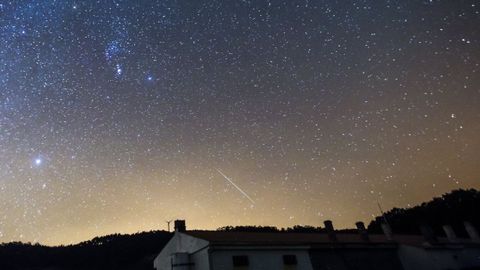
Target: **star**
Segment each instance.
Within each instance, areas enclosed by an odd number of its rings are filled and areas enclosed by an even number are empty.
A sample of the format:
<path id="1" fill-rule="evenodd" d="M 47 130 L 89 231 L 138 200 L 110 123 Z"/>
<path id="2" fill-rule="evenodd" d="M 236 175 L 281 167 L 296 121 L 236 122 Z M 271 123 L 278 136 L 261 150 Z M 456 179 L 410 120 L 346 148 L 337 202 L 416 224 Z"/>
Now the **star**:
<path id="1" fill-rule="evenodd" d="M 41 158 L 35 158 L 34 163 L 36 166 L 40 166 L 43 162 L 43 159 Z"/>
<path id="2" fill-rule="evenodd" d="M 123 72 L 123 70 L 120 64 L 117 64 L 116 67 L 116 74 L 117 76 L 121 76 Z"/>
<path id="3" fill-rule="evenodd" d="M 403 206 L 434 195 L 447 192 L 453 188 L 480 188 L 478 159 L 480 120 L 479 44 L 480 36 L 476 28 L 479 8 L 475 1 L 457 1 L 449 6 L 439 1 L 396 1 L 394 6 L 376 1 L 315 1 L 293 0 L 263 1 L 131 1 L 130 0 L 0 1 L 0 205 L 4 206 L 0 226 L 6 241 L 39 239 L 42 243 L 60 244 L 86 240 L 97 235 L 133 230 L 153 229 L 159 215 L 179 215 L 196 220 L 199 229 L 209 229 L 233 221 L 237 223 L 270 223 L 277 226 L 319 222 L 318 214 L 334 220 L 341 212 L 344 228 L 368 217 L 356 208 L 360 202 L 375 201 L 380 194 L 388 199 L 388 207 Z M 235 188 L 209 172 L 218 166 L 256 202 L 253 209 Z M 44 211 L 41 216 L 20 217 L 15 213 L 30 213 L 47 203 L 57 211 Z M 361 205 L 365 213 L 375 211 L 375 205 Z M 72 215 L 86 221 L 72 227 Z M 101 230 L 91 229 L 94 223 L 102 223 Z M 118 220 L 113 218 L 119 209 L 124 209 Z"/>

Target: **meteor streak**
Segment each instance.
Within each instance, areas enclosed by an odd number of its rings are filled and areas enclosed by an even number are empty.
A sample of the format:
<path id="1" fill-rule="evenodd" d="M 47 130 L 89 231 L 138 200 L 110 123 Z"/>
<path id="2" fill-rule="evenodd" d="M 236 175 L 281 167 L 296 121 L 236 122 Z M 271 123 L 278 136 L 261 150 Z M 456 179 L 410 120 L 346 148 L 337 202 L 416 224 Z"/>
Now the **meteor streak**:
<path id="1" fill-rule="evenodd" d="M 238 186 L 227 176 L 221 171 L 218 169 L 216 169 L 219 174 L 220 174 L 231 184 L 241 193 L 253 204 L 255 204 L 255 201 L 245 192 Z"/>

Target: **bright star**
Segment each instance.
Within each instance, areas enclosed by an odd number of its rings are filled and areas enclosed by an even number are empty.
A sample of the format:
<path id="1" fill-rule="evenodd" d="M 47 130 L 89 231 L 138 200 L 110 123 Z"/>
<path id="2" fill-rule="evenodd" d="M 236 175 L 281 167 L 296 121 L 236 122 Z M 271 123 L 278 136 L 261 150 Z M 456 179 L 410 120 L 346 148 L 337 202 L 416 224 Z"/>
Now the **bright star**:
<path id="1" fill-rule="evenodd" d="M 116 66 L 116 73 L 118 76 L 122 75 L 123 71 L 121 66 L 122 65 L 118 64 Z"/>
<path id="2" fill-rule="evenodd" d="M 42 159 L 40 158 L 36 158 L 34 162 L 36 163 L 34 164 L 38 166 L 42 164 Z"/>

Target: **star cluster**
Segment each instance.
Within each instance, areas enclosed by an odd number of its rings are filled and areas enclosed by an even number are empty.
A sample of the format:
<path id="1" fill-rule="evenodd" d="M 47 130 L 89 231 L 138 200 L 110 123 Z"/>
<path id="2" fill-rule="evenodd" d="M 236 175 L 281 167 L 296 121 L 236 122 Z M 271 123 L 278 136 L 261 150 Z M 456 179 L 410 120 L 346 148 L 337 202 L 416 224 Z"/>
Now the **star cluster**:
<path id="1" fill-rule="evenodd" d="M 416 1 L 252 0 L 163 0 L 99 0 L 95 1 L 51 0 L 0 1 L 0 232 L 0 242 L 17 240 L 56 244 L 72 243 L 108 233 L 163 229 L 165 219 L 186 218 L 189 227 L 210 229 L 226 225 L 247 224 L 289 226 L 296 224 L 320 225 L 324 219 L 331 219 L 340 227 L 351 227 L 356 220 L 367 221 L 378 214 L 377 201 L 385 208 L 409 206 L 456 188 L 480 187 L 480 75 L 480 4 L 476 1 L 420 0 Z"/>

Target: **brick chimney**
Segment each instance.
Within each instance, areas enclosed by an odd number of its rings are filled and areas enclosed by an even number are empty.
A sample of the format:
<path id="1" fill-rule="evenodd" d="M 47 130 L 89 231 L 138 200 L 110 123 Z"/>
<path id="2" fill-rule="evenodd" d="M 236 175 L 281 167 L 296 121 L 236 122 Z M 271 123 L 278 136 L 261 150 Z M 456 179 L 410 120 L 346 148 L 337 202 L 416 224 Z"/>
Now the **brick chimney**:
<path id="1" fill-rule="evenodd" d="M 381 228 L 388 241 L 393 241 L 393 233 L 390 225 L 386 223 L 381 223 Z"/>
<path id="2" fill-rule="evenodd" d="M 185 232 L 186 230 L 186 225 L 185 220 L 175 220 L 174 223 L 175 232 Z"/>
<path id="3" fill-rule="evenodd" d="M 420 228 L 421 232 L 426 242 L 430 244 L 434 244 L 438 242 L 438 240 L 434 233 L 432 228 L 429 225 L 425 224 L 424 224 L 420 226 Z"/>
<path id="4" fill-rule="evenodd" d="M 473 242 L 480 242 L 480 237 L 477 230 L 476 229 L 470 222 L 466 221 L 464 221 L 464 225 L 467 232 L 470 238 Z"/>
<path id="5" fill-rule="evenodd" d="M 338 240 L 336 235 L 335 232 L 332 221 L 330 220 L 325 220 L 324 223 L 325 229 L 327 233 L 330 240 L 334 242 L 337 242 Z"/>
<path id="6" fill-rule="evenodd" d="M 449 242 L 453 243 L 457 243 L 458 241 L 456 234 L 451 225 L 443 225 L 442 227 L 446 235 Z"/>
<path id="7" fill-rule="evenodd" d="M 363 222 L 360 221 L 355 223 L 359 234 L 360 235 L 362 240 L 366 242 L 369 242 L 369 236 L 367 231 Z"/>

